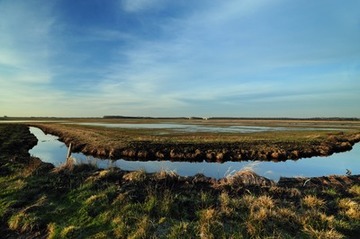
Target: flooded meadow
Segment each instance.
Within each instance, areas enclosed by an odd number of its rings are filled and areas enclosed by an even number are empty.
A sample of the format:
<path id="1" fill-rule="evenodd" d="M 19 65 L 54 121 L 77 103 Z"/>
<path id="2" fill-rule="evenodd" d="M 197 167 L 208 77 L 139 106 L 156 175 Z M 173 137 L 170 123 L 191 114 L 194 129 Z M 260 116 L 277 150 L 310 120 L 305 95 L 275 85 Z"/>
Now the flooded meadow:
<path id="1" fill-rule="evenodd" d="M 227 161 L 222 163 L 212 162 L 205 160 L 198 162 L 183 161 L 179 162 L 170 160 L 156 160 L 146 161 L 118 159 L 102 159 L 80 153 L 73 153 L 72 158 L 79 164 L 91 164 L 104 169 L 114 167 L 129 171 L 144 170 L 150 173 L 164 171 L 174 172 L 182 176 L 192 176 L 196 174 L 203 174 L 208 177 L 219 178 L 230 176 L 238 171 L 245 170 L 251 170 L 260 175 L 276 181 L 281 177 L 314 177 L 328 175 L 344 175 L 349 169 L 353 174 L 360 173 L 360 145 L 356 144 L 351 151 L 339 153 L 324 157 L 318 157 L 304 158 L 296 160 L 288 160 L 279 162 L 255 160 L 244 160 L 235 162 L 231 161 Z M 41 158 L 44 162 L 48 162 L 58 166 L 65 163 L 68 148 L 63 142 L 59 141 L 57 136 L 46 134 L 38 128 L 34 127 L 30 127 L 30 131 L 38 138 L 38 144 L 29 152 L 35 156 Z M 163 124 L 155 126 L 152 124 L 128 125 L 124 124 L 118 125 L 110 125 L 106 124 L 106 127 L 141 127 L 146 128 L 151 127 L 179 129 L 186 130 L 190 129 L 197 130 L 219 130 L 219 128 L 212 129 L 211 127 L 181 125 Z M 286 128 L 254 127 L 250 127 L 234 128 L 243 132 L 252 132 L 260 130 L 290 130 Z"/>

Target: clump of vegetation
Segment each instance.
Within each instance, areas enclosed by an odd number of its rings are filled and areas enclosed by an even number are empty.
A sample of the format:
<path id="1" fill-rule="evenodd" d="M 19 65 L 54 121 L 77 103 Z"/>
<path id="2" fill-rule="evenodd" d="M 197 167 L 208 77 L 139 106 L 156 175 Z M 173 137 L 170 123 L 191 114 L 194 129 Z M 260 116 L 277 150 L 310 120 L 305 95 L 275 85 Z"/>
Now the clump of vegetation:
<path id="1" fill-rule="evenodd" d="M 0 234 L 6 238 L 28 237 L 67 238 L 355 238 L 360 234 L 359 195 L 360 184 L 341 187 L 326 185 L 282 187 L 273 184 L 255 185 L 245 185 L 238 174 L 232 179 L 221 181 L 206 178 L 200 175 L 186 178 L 179 176 L 172 172 L 161 172 L 154 174 L 148 174 L 143 171 L 125 172 L 115 168 L 102 170 L 92 167 L 77 166 L 69 163 L 57 168 L 44 167 L 43 163 L 28 163 L 33 160 L 24 149 L 21 154 L 15 155 L 13 150 L 4 150 L 0 157 L 1 168 L 0 182 Z M 0 125 L 0 136 L 6 134 L 13 140 L 13 144 L 0 144 L 1 149 L 6 149 L 10 145 L 14 145 L 18 139 L 22 139 L 30 133 L 22 128 L 7 130 Z"/>

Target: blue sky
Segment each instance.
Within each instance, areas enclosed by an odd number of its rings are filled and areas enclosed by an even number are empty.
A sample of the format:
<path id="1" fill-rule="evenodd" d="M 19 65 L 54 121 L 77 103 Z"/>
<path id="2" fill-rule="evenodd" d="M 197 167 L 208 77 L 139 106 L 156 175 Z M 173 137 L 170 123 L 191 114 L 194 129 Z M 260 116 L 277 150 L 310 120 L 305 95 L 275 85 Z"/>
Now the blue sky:
<path id="1" fill-rule="evenodd" d="M 360 117 L 360 1 L 306 0 L 299 1 L 281 0 L 239 0 L 235 1 L 199 0 L 195 1 L 145 0 L 62 0 L 53 1 L 21 0 L 0 0 L 0 114 L 10 116 L 66 116 L 87 117 L 109 115 L 154 116 L 208 116 L 274 117 Z"/>

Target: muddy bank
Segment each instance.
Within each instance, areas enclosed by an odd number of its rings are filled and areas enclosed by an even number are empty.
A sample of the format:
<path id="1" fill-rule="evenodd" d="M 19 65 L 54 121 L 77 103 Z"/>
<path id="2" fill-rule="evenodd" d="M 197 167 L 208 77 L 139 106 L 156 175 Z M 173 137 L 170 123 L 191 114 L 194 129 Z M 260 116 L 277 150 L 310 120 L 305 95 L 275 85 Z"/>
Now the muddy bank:
<path id="1" fill-rule="evenodd" d="M 282 187 L 293 187 L 300 188 L 298 187 L 308 188 L 312 188 L 320 186 L 321 187 L 326 187 L 328 186 L 341 188 L 342 187 L 348 187 L 352 185 L 359 184 L 360 182 L 360 175 L 351 175 L 347 176 L 343 175 L 332 175 L 328 176 L 316 177 L 309 178 L 305 177 L 293 178 L 281 177 L 277 184 L 277 186 Z"/>
<path id="2" fill-rule="evenodd" d="M 284 161 L 289 159 L 296 160 L 302 158 L 317 156 L 328 156 L 334 153 L 351 150 L 353 145 L 360 141 L 360 133 L 349 134 L 339 133 L 329 135 L 325 138 L 299 142 L 295 141 L 279 142 L 275 140 L 270 141 L 268 140 L 248 142 L 220 143 L 193 143 L 189 144 L 183 143 L 159 143 L 148 141 L 135 141 L 122 146 L 107 146 L 100 143 L 97 145 L 92 145 L 80 140 L 76 133 L 60 130 L 53 126 L 45 125 L 34 125 L 41 129 L 47 134 L 52 134 L 58 136 L 61 141 L 68 145 L 71 143 L 73 152 L 81 152 L 85 154 L 100 158 L 105 158 L 116 159 L 123 158 L 129 160 L 161 160 L 182 161 L 201 161 L 205 160 L 209 162 L 239 161 L 246 160 L 279 161 Z"/>
<path id="3" fill-rule="evenodd" d="M 43 162 L 38 158 L 30 156 L 29 151 L 32 148 L 37 144 L 38 140 L 34 135 L 30 133 L 29 128 L 24 125 L 8 124 L 9 125 L 3 124 L 5 125 L 0 125 L 0 150 L 1 154 L 0 165 L 0 174 L 5 175 L 9 173 L 7 169 L 6 164 L 10 163 L 13 164 L 21 165 L 25 167 L 35 168 L 39 171 L 47 171 L 55 167 L 52 164 Z"/>
<path id="4" fill-rule="evenodd" d="M 1 132 L 0 137 L 0 148 L 2 155 L 8 154 L 10 153 L 14 155 L 20 155 L 25 156 L 30 154 L 27 152 L 37 144 L 37 139 L 34 135 L 30 134 L 29 128 L 23 125 L 9 124 L 2 124 L 0 127 Z"/>

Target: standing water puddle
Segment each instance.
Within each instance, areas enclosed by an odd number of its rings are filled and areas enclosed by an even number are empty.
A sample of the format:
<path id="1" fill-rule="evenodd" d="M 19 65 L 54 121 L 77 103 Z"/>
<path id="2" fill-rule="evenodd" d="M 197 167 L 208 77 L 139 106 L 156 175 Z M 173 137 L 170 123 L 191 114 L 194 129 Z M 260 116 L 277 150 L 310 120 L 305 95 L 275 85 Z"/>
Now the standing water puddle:
<path id="1" fill-rule="evenodd" d="M 326 157 L 316 157 L 301 159 L 296 161 L 290 160 L 283 162 L 244 161 L 238 162 L 213 163 L 205 162 L 182 162 L 160 161 L 129 161 L 121 159 L 117 160 L 109 160 L 99 159 L 79 153 L 72 153 L 72 157 L 76 159 L 76 163 L 80 164 L 83 163 L 95 165 L 100 168 L 118 167 L 120 169 L 132 171 L 142 169 L 149 173 L 163 170 L 168 171 L 173 171 L 182 176 L 192 176 L 198 173 L 202 173 L 206 176 L 219 179 L 230 175 L 240 170 L 250 169 L 260 175 L 276 181 L 281 177 L 296 177 L 300 176 L 307 177 L 314 177 L 328 175 L 344 175 L 347 169 L 351 170 L 353 174 L 360 174 L 360 144 L 356 144 L 351 151 L 336 154 Z M 49 135 L 45 135 L 42 130 L 34 127 L 30 127 L 30 131 L 37 137 L 38 143 L 34 148 L 29 151 L 30 154 L 40 158 L 44 162 L 52 163 L 55 167 L 63 164 L 66 160 L 67 147 L 64 143 L 59 141 L 57 136 Z"/>
<path id="2" fill-rule="evenodd" d="M 137 129 L 157 129 L 159 130 L 164 129 L 181 132 L 207 132 L 238 133 L 250 133 L 270 131 L 277 131 L 306 130 L 342 130 L 335 128 L 313 128 L 299 127 L 295 128 L 287 127 L 282 127 L 250 126 L 210 126 L 190 124 L 166 123 L 154 123 L 144 124 L 122 123 L 69 123 L 72 124 L 91 126 L 94 126 L 110 128 Z"/>

